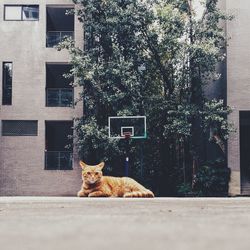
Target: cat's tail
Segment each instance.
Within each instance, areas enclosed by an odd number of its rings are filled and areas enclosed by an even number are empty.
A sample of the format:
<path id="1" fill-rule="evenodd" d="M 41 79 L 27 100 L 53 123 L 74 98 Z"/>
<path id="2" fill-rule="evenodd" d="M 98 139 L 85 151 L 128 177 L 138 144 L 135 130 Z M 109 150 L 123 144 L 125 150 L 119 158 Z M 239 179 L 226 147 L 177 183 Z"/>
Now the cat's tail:
<path id="1" fill-rule="evenodd" d="M 151 191 L 147 189 L 146 189 L 142 191 L 137 191 L 129 192 L 125 193 L 123 197 L 128 198 L 137 198 L 135 197 L 142 198 L 152 198 L 154 197 L 154 193 Z"/>

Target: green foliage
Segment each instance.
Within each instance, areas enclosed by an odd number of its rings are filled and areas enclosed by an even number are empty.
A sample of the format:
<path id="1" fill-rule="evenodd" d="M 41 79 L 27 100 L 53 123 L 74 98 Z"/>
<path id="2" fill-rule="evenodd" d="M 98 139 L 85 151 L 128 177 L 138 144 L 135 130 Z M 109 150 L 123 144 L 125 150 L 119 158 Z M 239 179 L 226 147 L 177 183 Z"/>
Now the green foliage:
<path id="1" fill-rule="evenodd" d="M 225 140 L 227 140 L 230 133 L 235 131 L 235 130 L 232 124 L 228 123 L 228 122 L 225 118 L 231 110 L 229 108 L 225 109 L 224 102 L 223 100 L 213 100 L 215 99 L 207 101 L 204 105 L 204 110 L 200 111 L 200 115 L 204 118 L 202 119 L 203 123 L 203 127 L 205 131 L 211 128 L 213 129 L 213 134 L 218 134 Z"/>
<path id="2" fill-rule="evenodd" d="M 198 171 L 197 174 L 194 179 L 194 189 L 196 193 L 200 196 L 226 196 L 228 192 L 228 184 L 230 176 L 230 170 L 227 168 L 217 167 L 205 166 L 201 166 Z"/>
<path id="3" fill-rule="evenodd" d="M 178 194 L 182 197 L 190 197 L 197 196 L 195 192 L 193 192 L 192 187 L 193 186 L 189 183 L 182 183 L 182 184 L 178 186 Z"/>
<path id="4" fill-rule="evenodd" d="M 77 4 L 76 15 L 84 23 L 85 39 L 85 49 L 76 48 L 73 41 L 66 40 L 57 49 L 67 48 L 71 55 L 73 67 L 71 74 L 76 78 L 76 84 L 83 87 L 83 91 L 80 97 L 84 104 L 84 115 L 76 124 L 75 128 L 77 136 L 76 144 L 80 157 L 87 162 L 105 160 L 111 173 L 116 173 L 118 166 L 122 167 L 125 150 L 124 141 L 108 139 L 107 121 L 109 116 L 124 115 L 146 115 L 148 119 L 148 139 L 144 141 L 130 141 L 130 156 L 132 160 L 131 174 L 139 178 L 148 186 L 152 186 L 158 195 L 176 195 L 179 184 L 193 182 L 194 177 L 192 169 L 194 156 L 202 162 L 202 157 L 198 152 L 206 141 L 206 134 L 211 133 L 221 138 L 222 143 L 225 143 L 231 128 L 227 121 L 227 116 L 231 110 L 220 100 L 208 100 L 204 92 L 204 85 L 218 79 L 217 65 L 225 59 L 226 37 L 218 22 L 229 18 L 218 9 L 216 0 L 208 0 L 204 5 L 204 14 L 202 18 L 198 19 L 191 5 L 192 1 L 180 0 L 148 0 L 144 1 L 136 0 L 73 0 Z"/>
<path id="5" fill-rule="evenodd" d="M 214 162 L 208 162 L 207 165 L 200 166 L 194 178 L 192 185 L 189 183 L 185 183 L 181 184 L 178 188 L 178 192 L 180 196 L 199 196 L 212 197 L 227 196 L 228 192 L 228 183 L 230 179 L 230 169 L 226 167 L 223 159 L 219 159 Z"/>

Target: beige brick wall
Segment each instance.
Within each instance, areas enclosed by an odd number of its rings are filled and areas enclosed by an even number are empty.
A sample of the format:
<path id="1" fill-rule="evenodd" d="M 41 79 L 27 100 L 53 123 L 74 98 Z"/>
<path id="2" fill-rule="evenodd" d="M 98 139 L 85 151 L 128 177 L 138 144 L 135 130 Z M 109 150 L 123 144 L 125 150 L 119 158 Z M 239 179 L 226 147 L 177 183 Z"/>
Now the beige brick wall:
<path id="1" fill-rule="evenodd" d="M 72 4 L 72 0 L 2 0 L 0 3 L 0 65 L 4 61 L 13 61 L 13 85 L 12 100 L 13 102 L 11 106 L 0 106 L 0 120 L 38 120 L 38 136 L 5 137 L 0 135 L 0 195 L 75 195 L 79 188 L 81 183 L 80 173 L 81 173 L 77 157 L 75 152 L 73 171 L 44 171 L 44 164 L 45 134 L 45 120 L 71 120 L 75 117 L 80 117 L 83 111 L 81 102 L 74 108 L 52 108 L 45 107 L 45 62 L 69 62 L 69 56 L 66 50 L 59 52 L 52 48 L 46 48 L 46 4 Z M 3 21 L 3 4 L 39 4 L 40 11 L 39 16 L 39 21 Z M 83 36 L 82 26 L 75 18 L 75 37 L 78 46 L 82 46 Z M 75 96 L 78 96 L 80 89 L 75 87 Z M 0 88 L 0 104 L 2 101 L 2 88 Z M 2 80 L 2 67 L 1 65 L 0 76 Z"/>
<path id="2" fill-rule="evenodd" d="M 250 19 L 250 1 L 242 0 L 226 0 L 226 6 L 227 12 L 234 15 L 235 17 L 233 21 L 227 23 L 227 35 L 229 39 L 229 46 L 227 50 L 227 97 L 228 105 L 233 108 L 233 113 L 229 116 L 229 120 L 233 123 L 237 131 L 231 135 L 228 145 L 228 162 L 232 172 L 230 187 L 230 195 L 237 195 L 241 193 L 240 172 L 240 156 L 239 133 L 239 112 L 245 110 L 250 110 L 250 58 L 250 51 L 249 47 L 250 35 L 249 29 Z"/>

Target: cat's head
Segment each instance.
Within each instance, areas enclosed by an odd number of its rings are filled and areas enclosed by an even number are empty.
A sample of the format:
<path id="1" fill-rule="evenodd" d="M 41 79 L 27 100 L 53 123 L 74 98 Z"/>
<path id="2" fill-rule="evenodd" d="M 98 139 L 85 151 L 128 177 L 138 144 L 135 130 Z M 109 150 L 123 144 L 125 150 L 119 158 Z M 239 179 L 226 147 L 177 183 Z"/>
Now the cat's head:
<path id="1" fill-rule="evenodd" d="M 103 175 L 102 172 L 102 170 L 104 166 L 104 162 L 99 163 L 101 164 L 90 166 L 92 165 L 87 165 L 87 164 L 81 161 L 80 160 L 80 165 L 82 169 L 82 177 L 83 181 L 87 184 L 91 184 L 92 185 L 97 183 L 100 182 Z"/>

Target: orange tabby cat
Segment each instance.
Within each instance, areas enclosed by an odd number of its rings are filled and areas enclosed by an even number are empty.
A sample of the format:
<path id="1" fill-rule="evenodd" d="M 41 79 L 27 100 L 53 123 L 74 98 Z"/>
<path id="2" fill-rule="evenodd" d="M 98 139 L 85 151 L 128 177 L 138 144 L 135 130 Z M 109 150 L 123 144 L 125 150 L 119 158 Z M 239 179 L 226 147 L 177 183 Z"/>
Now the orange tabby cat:
<path id="1" fill-rule="evenodd" d="M 154 194 L 143 186 L 131 178 L 127 177 L 123 177 L 121 178 L 117 177 L 103 176 L 102 171 L 104 166 L 104 162 L 101 163 L 95 166 L 91 166 L 84 163 L 84 162 L 80 161 L 80 165 L 82 168 L 82 177 L 83 183 L 81 189 L 76 196 L 81 197 L 138 197 L 154 197 Z"/>

